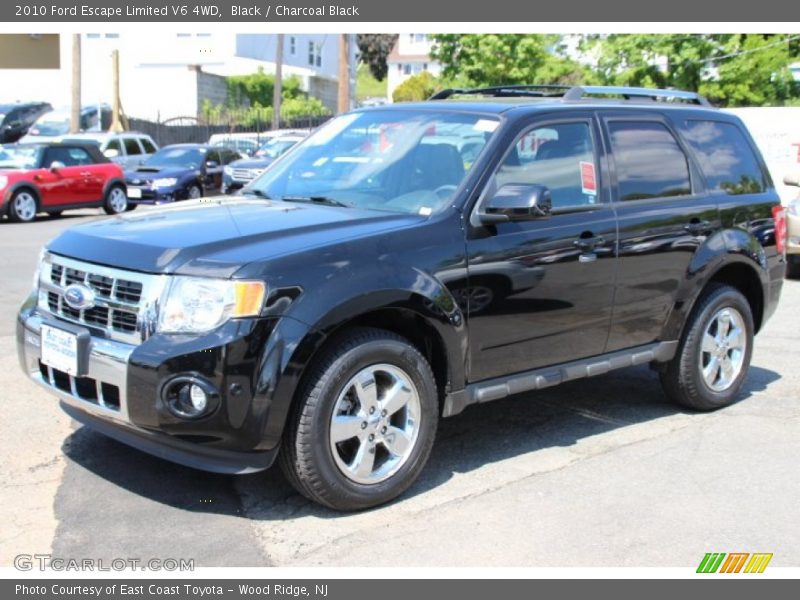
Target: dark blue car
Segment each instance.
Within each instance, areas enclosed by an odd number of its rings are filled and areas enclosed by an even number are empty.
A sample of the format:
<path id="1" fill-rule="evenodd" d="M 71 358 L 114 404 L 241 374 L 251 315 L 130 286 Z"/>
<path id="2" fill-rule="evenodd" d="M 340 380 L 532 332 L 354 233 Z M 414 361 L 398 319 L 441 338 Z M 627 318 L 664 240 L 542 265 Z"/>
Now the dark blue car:
<path id="1" fill-rule="evenodd" d="M 222 173 L 224 166 L 238 159 L 239 154 L 227 148 L 214 147 L 206 144 L 177 144 L 164 147 L 152 155 L 134 170 L 126 171 L 125 176 L 129 202 L 134 203 L 157 203 L 198 198 L 218 192 L 222 184 Z"/>
<path id="2" fill-rule="evenodd" d="M 305 137 L 304 135 L 292 134 L 274 137 L 260 147 L 253 158 L 247 158 L 235 161 L 224 167 L 222 192 L 229 194 L 238 190 L 260 175 L 266 168 Z"/>

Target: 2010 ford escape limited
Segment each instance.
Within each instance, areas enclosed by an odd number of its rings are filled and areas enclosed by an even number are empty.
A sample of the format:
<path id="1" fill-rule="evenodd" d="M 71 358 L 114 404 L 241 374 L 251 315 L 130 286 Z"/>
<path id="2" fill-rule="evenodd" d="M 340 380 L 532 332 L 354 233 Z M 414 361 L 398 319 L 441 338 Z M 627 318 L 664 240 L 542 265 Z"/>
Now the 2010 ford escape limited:
<path id="1" fill-rule="evenodd" d="M 394 499 L 412 484 L 429 458 L 439 418 L 457 415 L 469 405 L 649 362 L 660 375 L 667 397 L 691 409 L 711 410 L 733 403 L 747 374 L 755 335 L 776 308 L 785 270 L 783 213 L 765 165 L 743 124 L 693 93 L 632 88 L 521 87 L 445 91 L 427 102 L 360 110 L 333 119 L 234 197 L 186 202 L 169 208 L 95 221 L 66 230 L 44 249 L 34 291 L 19 313 L 17 338 L 22 369 L 55 395 L 73 418 L 118 440 L 178 463 L 217 472 L 244 473 L 268 468 L 276 458 L 295 487 L 312 500 L 343 511 L 370 507 Z"/>

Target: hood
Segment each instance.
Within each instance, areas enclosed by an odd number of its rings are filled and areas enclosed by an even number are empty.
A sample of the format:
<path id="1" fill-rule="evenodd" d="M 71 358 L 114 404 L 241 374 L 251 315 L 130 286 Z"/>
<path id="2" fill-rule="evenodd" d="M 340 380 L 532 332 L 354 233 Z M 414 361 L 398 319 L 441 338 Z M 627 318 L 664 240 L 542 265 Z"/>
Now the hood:
<path id="1" fill-rule="evenodd" d="M 420 216 L 298 203 L 278 202 L 230 197 L 183 202 L 160 209 L 132 213 L 79 225 L 68 229 L 48 244 L 49 251 L 68 257 L 114 267 L 153 273 L 175 273 L 221 277 L 228 277 L 247 264 L 330 244 L 402 228 L 425 219 Z"/>
<path id="2" fill-rule="evenodd" d="M 274 162 L 274 159 L 267 157 L 260 158 L 242 159 L 231 162 L 228 166 L 234 169 L 250 169 L 265 168 Z"/>
<path id="3" fill-rule="evenodd" d="M 188 174 L 194 174 L 200 171 L 197 169 L 191 169 L 187 167 L 164 167 L 160 168 L 156 167 L 141 166 L 133 170 L 129 170 L 125 172 L 125 178 L 129 181 L 138 180 L 149 181 L 158 178 L 165 178 L 170 177 L 179 178 Z"/>

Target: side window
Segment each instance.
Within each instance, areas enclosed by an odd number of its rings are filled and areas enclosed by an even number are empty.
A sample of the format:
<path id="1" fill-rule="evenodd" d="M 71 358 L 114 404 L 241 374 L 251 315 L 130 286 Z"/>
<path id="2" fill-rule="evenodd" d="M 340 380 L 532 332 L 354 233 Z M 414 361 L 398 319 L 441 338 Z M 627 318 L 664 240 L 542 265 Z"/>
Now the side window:
<path id="1" fill-rule="evenodd" d="M 124 138 L 124 144 L 126 152 L 128 156 L 140 155 L 142 152 L 138 142 L 135 138 Z"/>
<path id="2" fill-rule="evenodd" d="M 498 188 L 510 184 L 538 184 L 550 189 L 553 208 L 595 204 L 599 201 L 594 146 L 590 124 L 586 122 L 554 123 L 553 124 L 528 130 L 516 142 L 497 171 L 495 184 Z"/>
<path id="3" fill-rule="evenodd" d="M 145 138 L 141 138 L 140 140 L 146 154 L 154 154 L 157 150 L 153 143 L 149 139 Z"/>
<path id="4" fill-rule="evenodd" d="M 687 158 L 670 131 L 662 123 L 652 122 L 611 121 L 609 127 L 613 156 L 617 174 L 619 199 L 623 201 L 691 195 L 691 184 Z"/>
<path id="5" fill-rule="evenodd" d="M 110 140 L 109 141 L 106 147 L 106 150 L 116 150 L 121 156 L 123 153 L 122 148 L 120 140 L 115 138 Z"/>
<path id="6" fill-rule="evenodd" d="M 685 137 L 695 153 L 706 180 L 708 189 L 734 195 L 764 192 L 767 186 L 767 179 L 754 154 L 751 146 L 738 127 L 733 124 L 713 121 L 692 120 L 687 122 Z"/>
<path id="7" fill-rule="evenodd" d="M 55 162 L 60 162 L 68 167 L 73 166 L 77 166 L 93 164 L 91 157 L 84 149 L 75 147 L 52 147 L 48 149 L 46 158 L 44 162 L 45 167 L 50 167 Z"/>
<path id="8" fill-rule="evenodd" d="M 206 163 L 210 162 L 214 162 L 218 164 L 218 165 L 222 164 L 221 161 L 219 151 L 215 149 L 211 149 L 207 154 L 205 158 Z"/>

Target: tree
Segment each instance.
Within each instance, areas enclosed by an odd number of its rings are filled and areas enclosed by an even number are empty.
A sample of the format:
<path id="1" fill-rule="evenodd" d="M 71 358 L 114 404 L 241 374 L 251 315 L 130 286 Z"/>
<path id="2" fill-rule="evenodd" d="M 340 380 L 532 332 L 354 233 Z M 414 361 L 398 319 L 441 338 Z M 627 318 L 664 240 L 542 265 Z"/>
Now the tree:
<path id="1" fill-rule="evenodd" d="M 443 87 L 440 82 L 427 71 L 423 71 L 417 75 L 408 78 L 394 90 L 392 96 L 394 102 L 420 101 L 425 100 Z"/>
<path id="2" fill-rule="evenodd" d="M 235 105 L 249 102 L 250 106 L 273 106 L 273 92 L 275 80 L 274 75 L 265 73 L 263 68 L 259 67 L 255 74 L 231 76 L 227 77 L 228 95 L 229 103 Z M 302 95 L 301 82 L 297 76 L 282 78 L 282 98 L 287 99 L 295 98 Z"/>
<path id="3" fill-rule="evenodd" d="M 728 106 L 780 104 L 793 96 L 795 87 L 788 66 L 797 59 L 798 46 L 794 44 L 793 36 L 782 35 L 736 34 L 695 35 L 685 34 L 615 34 L 606 36 L 587 36 L 582 43 L 583 51 L 596 56 L 596 73 L 604 84 L 672 88 L 697 91 L 717 103 Z"/>
<path id="4" fill-rule="evenodd" d="M 361 56 L 361 61 L 368 65 L 370 71 L 378 81 L 383 81 L 388 73 L 388 69 L 386 61 L 388 56 L 397 40 L 397 34 L 357 34 L 357 41 L 358 46 Z"/>
<path id="5" fill-rule="evenodd" d="M 471 86 L 488 86 L 508 84 L 562 84 L 589 83 L 593 81 L 592 73 L 577 62 L 564 56 L 559 36 L 552 35 L 526 34 L 437 34 L 432 36 L 435 45 L 430 56 L 442 64 L 444 77 Z"/>

